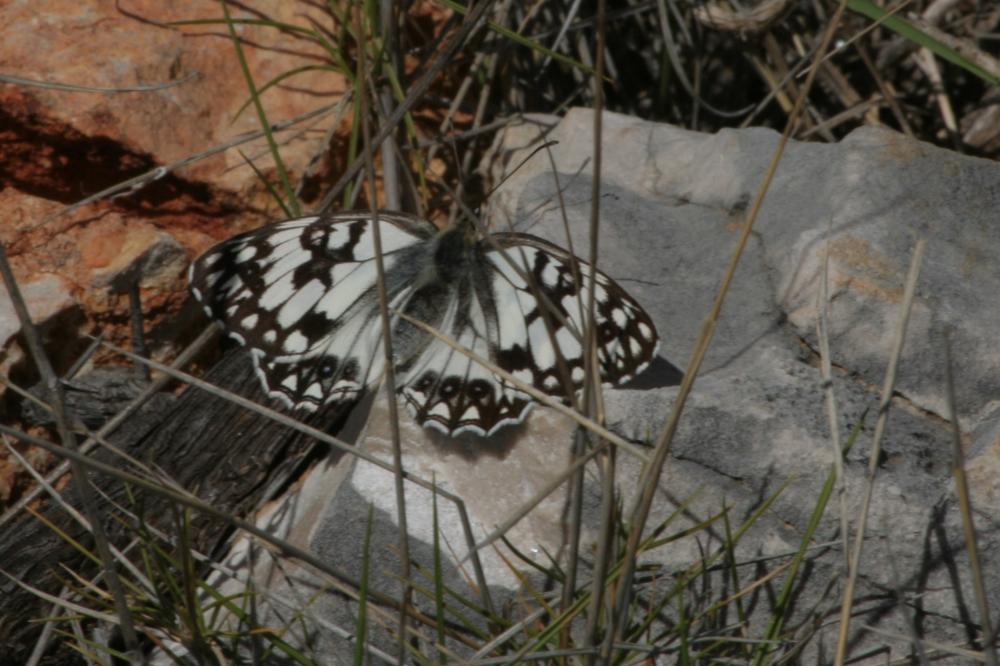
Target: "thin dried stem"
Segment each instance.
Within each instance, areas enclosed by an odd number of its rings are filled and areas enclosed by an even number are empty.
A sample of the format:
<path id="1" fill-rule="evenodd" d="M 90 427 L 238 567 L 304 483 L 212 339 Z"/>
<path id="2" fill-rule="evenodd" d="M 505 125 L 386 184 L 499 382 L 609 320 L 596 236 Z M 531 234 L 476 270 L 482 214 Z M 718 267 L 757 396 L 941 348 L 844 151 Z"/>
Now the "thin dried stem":
<path id="1" fill-rule="evenodd" d="M 338 592 L 356 601 L 358 597 L 359 584 L 352 576 L 333 567 L 330 563 L 308 551 L 275 536 L 267 529 L 259 527 L 253 523 L 236 517 L 186 492 L 171 488 L 90 458 L 75 451 L 46 440 L 0 424 L 0 432 L 24 442 L 38 446 L 53 454 L 62 456 L 86 468 L 109 476 L 216 518 L 255 537 L 265 544 L 269 544 L 281 556 L 295 559 L 314 568 L 330 577 L 330 585 Z M 396 600 L 385 594 L 369 589 L 368 596 L 376 602 L 397 610 L 401 607 Z M 427 626 L 435 626 L 435 620 L 409 605 L 407 611 L 411 618 Z M 473 646 L 471 640 L 462 634 L 451 632 L 457 639 Z"/>
<path id="2" fill-rule="evenodd" d="M 839 506 L 842 556 L 844 560 L 845 573 L 849 565 L 849 528 L 847 510 L 846 481 L 844 475 L 843 459 L 844 453 L 842 447 L 836 398 L 832 379 L 830 353 L 828 334 L 829 329 L 828 320 L 829 242 L 826 242 L 821 280 L 821 287 L 817 301 L 817 336 L 820 358 L 820 367 L 830 432 L 830 440 Z"/>
<path id="3" fill-rule="evenodd" d="M 713 335 L 720 312 L 740 259 L 786 146 L 801 114 L 818 69 L 814 67 L 800 89 L 799 94 L 754 202 L 748 213 L 727 271 L 721 284 L 711 311 L 703 324 L 702 331 L 686 370 L 668 422 L 654 449 L 653 457 L 640 482 L 640 494 L 631 513 L 629 536 L 613 622 L 615 638 L 620 640 L 632 592 L 631 588 L 640 541 L 671 443 L 679 425 L 680 418 Z M 841 0 L 824 34 L 821 44 L 814 54 L 817 59 L 826 53 L 846 8 L 846 0 Z"/>
<path id="4" fill-rule="evenodd" d="M 394 130 L 396 126 L 426 92 L 437 76 L 465 40 L 479 27 L 480 21 L 495 0 L 480 0 L 467 14 L 460 28 L 448 41 L 431 64 L 411 87 L 405 99 L 396 107 L 371 141 L 372 145 L 380 145 Z M 366 154 L 352 162 L 331 189 L 323 198 L 317 208 L 320 213 L 328 211 L 345 186 L 357 175 L 370 155 Z"/>
<path id="5" fill-rule="evenodd" d="M 128 418 L 142 407 L 153 395 L 161 390 L 175 378 L 168 372 L 158 377 L 138 396 L 117 414 L 106 422 L 99 430 L 83 442 L 79 448 L 80 452 L 86 454 L 99 444 L 121 456 L 125 456 L 124 452 L 107 442 L 106 438 L 118 428 Z M 186 366 L 217 333 L 215 327 L 210 327 L 185 349 L 169 367 L 178 370 Z M 39 497 L 42 491 L 38 485 L 25 492 L 19 500 L 0 516 L 0 529 Z M 55 486 L 57 480 L 70 471 L 69 461 L 64 461 L 45 476 L 46 482 Z"/>
<path id="6" fill-rule="evenodd" d="M 178 79 L 163 83 L 132 86 L 109 87 L 94 87 L 50 81 L 43 81 L 4 74 L 0 75 L 0 82 L 11 84 L 70 92 L 116 94 L 120 93 L 141 92 L 155 92 L 178 86 L 193 80 L 200 76 L 198 72 L 191 72 Z"/>
<path id="7" fill-rule="evenodd" d="M 947 399 L 952 432 L 953 448 L 952 468 L 963 526 L 966 548 L 969 558 L 973 581 L 973 587 L 979 612 L 985 660 L 986 666 L 996 666 L 998 662 L 988 601 L 980 558 L 967 478 L 965 472 L 965 463 L 955 397 L 955 389 L 952 366 L 950 335 L 946 330 L 944 337 L 944 343 Z"/>
<path id="8" fill-rule="evenodd" d="M 926 242 L 921 238 L 916 245 L 909 269 L 892 351 L 885 377 L 879 406 L 879 410 L 870 453 L 866 489 L 858 515 L 855 539 L 850 561 L 849 572 L 842 598 L 837 650 L 835 661 L 836 666 L 842 666 L 847 656 L 847 640 L 856 582 L 858 576 L 869 510 L 877 474 L 882 442 L 895 385 L 898 366 L 902 351 Z"/>
<path id="9" fill-rule="evenodd" d="M 252 412 L 293 429 L 329 445 L 349 455 L 356 456 L 374 465 L 391 473 L 395 473 L 394 467 L 378 458 L 329 434 L 306 425 L 293 418 L 202 380 L 184 372 L 151 360 L 138 357 L 128 351 L 109 343 L 104 343 L 105 347 L 135 361 L 147 364 L 152 368 L 158 370 L 216 396 L 244 407 Z M 473 550 L 475 543 L 465 503 L 461 498 L 409 472 L 403 471 L 404 478 L 427 490 L 435 493 L 454 504 L 459 513 L 465 540 L 470 551 L 477 580 L 484 607 L 492 609 L 492 604 L 478 552 Z"/>
<path id="10" fill-rule="evenodd" d="M 397 513 L 398 543 L 400 560 L 401 590 L 397 635 L 398 642 L 397 663 L 403 665 L 406 653 L 407 608 L 412 604 L 412 588 L 410 568 L 410 557 L 398 408 L 396 397 L 395 362 L 393 355 L 390 317 L 385 285 L 385 278 L 375 178 L 368 120 L 368 97 L 366 82 L 369 76 L 366 48 L 358 48 L 359 60 L 359 99 L 366 172 L 372 216 L 370 224 L 373 236 L 379 311 L 381 320 L 384 361 L 384 386 L 388 409 L 393 458 L 393 470 Z M 362 13 L 360 7 L 355 12 L 357 35 L 362 36 Z M 388 134 L 383 141 L 383 153 L 392 152 L 391 146 L 386 150 L 385 142 L 392 142 Z"/>
<path id="11" fill-rule="evenodd" d="M 572 463 L 542 486 L 535 494 L 516 509 L 489 534 L 476 544 L 475 550 L 481 550 L 503 536 L 529 512 L 565 482 L 569 478 L 583 468 L 585 464 L 606 447 L 606 443 L 574 459 Z"/>

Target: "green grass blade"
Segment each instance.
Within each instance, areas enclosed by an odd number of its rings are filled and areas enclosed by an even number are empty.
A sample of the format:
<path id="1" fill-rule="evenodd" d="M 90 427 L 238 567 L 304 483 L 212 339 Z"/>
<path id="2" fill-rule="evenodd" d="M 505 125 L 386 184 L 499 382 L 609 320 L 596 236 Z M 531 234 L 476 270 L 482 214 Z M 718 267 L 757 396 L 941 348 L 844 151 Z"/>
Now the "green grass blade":
<path id="1" fill-rule="evenodd" d="M 444 644 L 445 638 L 444 614 L 445 610 L 444 597 L 444 589 L 439 528 L 439 522 L 436 481 L 435 480 L 432 495 L 433 550 L 433 564 L 435 619 L 437 639 L 438 644 Z M 446 663 L 444 654 L 439 654 L 440 663 Z"/>
<path id="2" fill-rule="evenodd" d="M 339 72 L 338 68 L 328 65 L 306 65 L 293 68 L 271 79 L 258 89 L 258 95 L 262 95 L 267 91 L 283 81 L 305 72 L 312 71 L 326 71 Z M 231 118 L 231 122 L 235 122 L 249 106 L 254 103 L 252 99 L 247 99 L 237 110 Z"/>
<path id="3" fill-rule="evenodd" d="M 901 16 L 886 11 L 869 0 L 847 0 L 847 5 L 851 10 L 874 20 L 920 46 L 928 49 L 939 57 L 964 69 L 992 85 L 1000 85 L 1000 79 L 980 67 L 954 49 L 924 32 L 920 28 Z"/>
<path id="4" fill-rule="evenodd" d="M 836 475 L 835 468 L 831 468 L 817 501 L 800 544 L 799 548 L 787 573 L 785 582 L 776 602 L 771 621 L 755 656 L 754 665 L 761 666 L 765 661 L 785 621 L 795 585 L 797 572 L 804 558 L 809 545 L 824 513 L 836 484 Z M 864 424 L 863 417 L 852 430 L 845 448 L 849 449 L 855 442 Z"/>
<path id="5" fill-rule="evenodd" d="M 271 196 L 278 204 L 282 209 L 286 218 L 290 218 L 295 216 L 277 190 L 274 186 L 241 149 L 238 154 L 252 170 L 268 191 Z"/>
<path id="6" fill-rule="evenodd" d="M 355 635 L 354 662 L 355 666 L 363 666 L 365 662 L 365 649 L 367 625 L 367 604 L 370 558 L 370 551 L 373 517 L 373 505 L 370 503 L 368 513 L 362 558 L 362 568 L 358 596 L 358 615 Z"/>
<path id="7" fill-rule="evenodd" d="M 578 69 L 582 72 L 592 77 L 595 73 L 593 69 L 574 59 L 551 50 L 535 41 L 492 21 L 486 21 L 488 27 L 518 44 L 536 51 L 562 63 Z M 452 0 L 437 0 L 443 5 L 463 16 L 470 10 L 466 7 Z"/>
<path id="8" fill-rule="evenodd" d="M 271 124 L 266 115 L 242 48 L 242 43 L 235 30 L 235 25 L 230 16 L 226 0 L 222 0 L 221 4 L 225 17 L 228 30 L 234 45 L 241 68 L 262 129 L 264 133 L 287 198 L 288 209 L 297 217 L 300 213 L 300 207 L 289 179 L 287 172 L 271 129 Z"/>

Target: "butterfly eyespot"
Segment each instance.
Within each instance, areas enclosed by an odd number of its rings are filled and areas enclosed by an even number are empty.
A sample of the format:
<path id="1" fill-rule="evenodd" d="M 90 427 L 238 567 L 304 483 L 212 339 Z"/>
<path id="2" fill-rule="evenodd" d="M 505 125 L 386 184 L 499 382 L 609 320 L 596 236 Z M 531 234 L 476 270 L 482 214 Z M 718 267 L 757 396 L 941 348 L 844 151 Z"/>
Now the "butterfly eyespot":
<path id="1" fill-rule="evenodd" d="M 557 379 L 554 358 L 563 358 L 574 385 L 582 384 L 584 350 L 578 337 L 567 333 L 586 330 L 578 298 L 593 286 L 601 321 L 596 336 L 601 381 L 615 383 L 650 363 L 659 343 L 649 315 L 616 282 L 557 246 L 524 233 L 495 233 L 491 239 L 474 240 L 462 227 L 441 232 L 428 222 L 402 213 L 384 212 L 378 214 L 387 301 L 393 310 L 426 323 L 536 390 L 563 397 L 567 387 Z M 369 213 L 359 212 L 287 220 L 242 234 L 216 245 L 190 266 L 191 292 L 232 337 L 252 351 L 251 358 L 264 389 L 290 399 L 293 408 L 314 410 L 320 405 L 352 401 L 382 380 L 384 364 L 373 221 Z M 505 424 L 521 422 L 531 398 L 466 355 L 414 327 L 394 328 L 392 358 L 398 389 L 423 422 L 453 434 L 467 431 L 489 436 Z"/>
<path id="2" fill-rule="evenodd" d="M 426 371 L 414 385 L 417 390 L 424 392 L 432 386 L 436 382 L 437 378 L 436 373 Z"/>
<path id="3" fill-rule="evenodd" d="M 475 402 L 482 402 L 493 393 L 489 383 L 484 380 L 475 380 L 469 383 L 468 388 L 469 393 Z"/>
<path id="4" fill-rule="evenodd" d="M 460 384 L 460 381 L 458 377 L 452 376 L 444 380 L 439 390 L 440 396 L 447 399 L 452 397 L 458 393 Z"/>

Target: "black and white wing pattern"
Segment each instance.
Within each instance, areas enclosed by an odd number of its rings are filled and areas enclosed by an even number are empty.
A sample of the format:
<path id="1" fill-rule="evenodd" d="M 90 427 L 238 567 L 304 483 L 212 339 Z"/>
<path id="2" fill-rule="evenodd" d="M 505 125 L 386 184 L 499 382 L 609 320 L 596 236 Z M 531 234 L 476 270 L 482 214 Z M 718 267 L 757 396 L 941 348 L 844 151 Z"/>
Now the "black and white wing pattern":
<path id="1" fill-rule="evenodd" d="M 495 233 L 491 242 L 476 239 L 470 227 L 460 225 L 441 231 L 426 221 L 405 214 L 382 212 L 379 221 L 398 390 L 421 424 L 452 435 L 468 432 L 489 436 L 505 425 L 522 422 L 533 403 L 530 396 L 459 351 L 407 322 L 399 313 L 428 324 L 471 351 L 545 393 L 558 396 L 583 386 L 584 305 L 591 280 L 595 280 L 598 367 L 604 383 L 620 384 L 643 370 L 656 353 L 657 333 L 647 313 L 610 278 L 555 245 L 526 234 Z M 210 249 L 190 267 L 191 292 L 234 338 L 249 348 L 258 375 L 268 394 L 290 407 L 313 410 L 324 404 L 348 401 L 379 382 L 384 371 L 371 213 L 362 212 L 288 220 L 237 236 Z"/>
<path id="2" fill-rule="evenodd" d="M 220 322 L 232 338 L 249 348 L 258 375 L 268 394 L 290 407 L 312 411 L 327 403 L 353 400 L 369 384 L 378 381 L 383 370 L 374 245 L 369 213 L 295 219 L 273 224 L 233 237 L 213 247 L 192 264 L 189 275 L 191 291 L 210 317 Z M 385 214 L 379 216 L 384 266 L 393 279 L 386 282 L 391 304 L 407 297 L 422 249 L 438 230 L 415 217 Z"/>

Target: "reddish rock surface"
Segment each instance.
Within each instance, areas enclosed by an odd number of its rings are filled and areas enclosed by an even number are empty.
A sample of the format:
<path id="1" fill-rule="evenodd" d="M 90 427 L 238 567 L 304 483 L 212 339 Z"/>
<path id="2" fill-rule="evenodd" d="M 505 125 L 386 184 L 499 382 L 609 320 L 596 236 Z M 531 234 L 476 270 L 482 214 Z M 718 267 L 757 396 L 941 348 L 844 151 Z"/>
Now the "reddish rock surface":
<path id="1" fill-rule="evenodd" d="M 123 273 L 142 268 L 143 301 L 179 300 L 184 289 L 185 254 L 192 257 L 220 238 L 278 216 L 276 206 L 240 152 L 252 159 L 260 171 L 273 177 L 274 165 L 264 140 L 247 143 L 183 166 L 142 187 L 66 212 L 66 207 L 127 179 L 206 151 L 242 133 L 260 129 L 252 106 L 240 110 L 249 99 L 247 85 L 217 2 L 170 4 L 143 0 L 118 3 L 45 0 L 0 5 L 0 23 L 21 28 L 7 31 L 0 47 L 0 72 L 30 80 L 104 89 L 130 88 L 180 82 L 172 86 L 149 91 L 111 93 L 67 91 L 15 83 L 0 83 L 0 238 L 7 248 L 19 280 L 29 282 L 42 273 L 59 275 L 90 320 L 113 338 L 126 338 L 124 300 L 113 295 Z M 244 52 L 257 87 L 295 68 L 325 66 L 327 56 L 319 46 L 295 32 L 244 23 L 235 29 L 245 41 Z M 263 104 L 271 122 L 288 119 L 336 101 L 344 89 L 343 77 L 327 68 L 299 72 L 263 94 Z M 332 25 L 330 17 L 310 4 L 272 1 L 245 2 L 231 8 L 233 19 L 270 19 L 307 28 Z M 278 135 L 284 162 L 293 173 L 301 173 L 323 143 L 322 119 Z M 207 20 L 217 22 L 189 25 L 181 23 Z"/>
<path id="2" fill-rule="evenodd" d="M 119 3 L 44 0 L 6 4 L 0 11 L 4 26 L 24 26 L 24 30 L 8 30 L 0 47 L 0 66 L 5 73 L 31 79 L 107 89 L 156 85 L 180 80 L 184 83 L 154 91 L 111 94 L 64 91 L 22 86 L 3 86 L 3 112 L 32 140 L 32 151 L 21 156 L 36 167 L 24 177 L 45 178 L 46 167 L 31 156 L 40 139 L 60 139 L 78 144 L 76 157 L 94 160 L 110 173 L 66 174 L 69 182 L 106 176 L 116 183 L 129 168 L 162 165 L 193 155 L 236 135 L 260 128 L 252 106 L 235 115 L 250 97 L 225 24 L 175 25 L 179 22 L 222 19 L 221 5 L 213 2 L 179 3 L 133 0 Z M 257 86 L 298 67 L 325 65 L 324 50 L 306 38 L 264 26 L 239 25 L 236 32 L 246 41 L 244 52 Z M 328 69 L 300 72 L 263 96 L 264 107 L 271 121 L 287 119 L 336 100 L 344 90 L 343 78 Z M 256 178 L 235 149 L 182 168 L 177 176 L 236 192 L 252 185 Z M 321 26 L 330 27 L 330 17 L 306 3 L 270 1 L 245 2 L 231 8 L 233 19 L 271 19 L 309 28 L 311 19 Z M 282 156 L 292 170 L 300 170 L 311 156 L 323 134 L 306 132 L 283 143 Z M 242 146 L 263 171 L 271 166 L 264 141 Z M 70 203 L 86 194 L 54 184 Z M 66 166 L 66 160 L 55 160 L 55 166 Z"/>
<path id="3" fill-rule="evenodd" d="M 130 92 L 84 92 L 55 89 L 14 81 L 0 82 L 0 237 L 38 321 L 55 323 L 42 331 L 58 371 L 64 371 L 91 335 L 101 332 L 111 341 L 130 348 L 127 287 L 138 275 L 146 325 L 155 355 L 162 356 L 199 326 L 178 324 L 177 313 L 187 297 L 185 271 L 189 259 L 222 238 L 280 216 L 280 211 L 243 155 L 269 178 L 275 178 L 275 165 L 263 138 L 201 158 L 133 188 L 78 207 L 78 202 L 129 179 L 198 155 L 260 126 L 247 85 L 218 2 L 163 3 L 152 0 L 103 1 L 36 0 L 0 3 L 0 24 L 8 27 L 0 44 L 0 72 L 9 77 L 107 90 L 159 86 L 155 89 Z M 235 26 L 257 88 L 292 70 L 307 67 L 266 91 L 261 100 L 271 123 L 280 122 L 336 102 L 345 90 L 344 78 L 327 67 L 328 53 L 296 31 L 244 24 Z M 229 6 L 233 19 L 267 19 L 291 25 L 337 31 L 329 15 L 317 3 L 252 0 Z M 323 149 L 332 115 L 310 120 L 276 136 L 286 168 L 297 178 Z M 35 375 L 15 334 L 20 330 L 4 290 L 0 290 L 0 372 L 18 381 L 32 381 Z M 1 465 L 0 506 L 11 493 L 10 465 Z M 0 414 L 10 401 L 0 386 Z M 113 360 L 103 354 L 97 363 Z"/>

